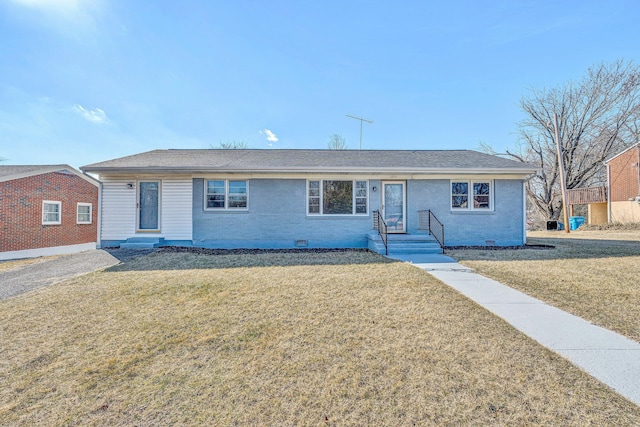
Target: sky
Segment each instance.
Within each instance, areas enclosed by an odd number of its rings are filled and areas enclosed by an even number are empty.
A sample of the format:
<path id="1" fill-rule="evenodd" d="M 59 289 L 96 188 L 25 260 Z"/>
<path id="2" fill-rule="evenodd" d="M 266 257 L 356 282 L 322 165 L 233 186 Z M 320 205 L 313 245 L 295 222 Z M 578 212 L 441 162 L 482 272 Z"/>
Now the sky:
<path id="1" fill-rule="evenodd" d="M 344 136 L 349 149 L 360 149 L 360 121 L 345 116 L 350 115 L 373 121 L 362 125 L 362 149 L 476 149 L 486 143 L 499 152 L 518 144 L 517 125 L 524 117 L 518 103 L 534 89 L 554 88 L 582 78 L 590 66 L 622 59 L 637 63 L 640 56 L 640 3 L 635 0 L 598 1 L 458 0 L 444 1 L 252 1 L 186 0 L 178 1 L 85 0 L 0 0 L 0 157 L 6 159 L 1 164 L 69 164 L 75 167 L 156 149 L 210 148 L 236 141 L 257 149 L 288 148 L 325 149 L 332 133 Z"/>

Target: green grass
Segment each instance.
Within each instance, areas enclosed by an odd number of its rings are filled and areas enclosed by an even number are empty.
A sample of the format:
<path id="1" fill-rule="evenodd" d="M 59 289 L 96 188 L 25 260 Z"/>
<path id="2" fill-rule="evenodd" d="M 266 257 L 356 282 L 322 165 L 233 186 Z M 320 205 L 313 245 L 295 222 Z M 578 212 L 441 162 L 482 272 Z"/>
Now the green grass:
<path id="1" fill-rule="evenodd" d="M 178 253 L 158 253 L 134 259 L 122 265 L 0 302 L 0 425 L 13 425 L 455 425 L 640 425 L 640 409 L 558 356 L 534 342 L 419 269 L 362 252 L 318 254 L 279 254 L 209 256 Z"/>

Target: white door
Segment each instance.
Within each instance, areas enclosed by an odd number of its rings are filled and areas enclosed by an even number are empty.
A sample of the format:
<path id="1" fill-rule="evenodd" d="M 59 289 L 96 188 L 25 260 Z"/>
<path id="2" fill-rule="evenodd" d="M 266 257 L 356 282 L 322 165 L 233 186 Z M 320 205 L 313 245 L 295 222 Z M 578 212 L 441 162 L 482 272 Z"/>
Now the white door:
<path id="1" fill-rule="evenodd" d="M 387 181 L 382 183 L 382 212 L 383 218 L 387 226 L 387 233 L 402 233 L 406 232 L 406 204 L 405 181 Z"/>

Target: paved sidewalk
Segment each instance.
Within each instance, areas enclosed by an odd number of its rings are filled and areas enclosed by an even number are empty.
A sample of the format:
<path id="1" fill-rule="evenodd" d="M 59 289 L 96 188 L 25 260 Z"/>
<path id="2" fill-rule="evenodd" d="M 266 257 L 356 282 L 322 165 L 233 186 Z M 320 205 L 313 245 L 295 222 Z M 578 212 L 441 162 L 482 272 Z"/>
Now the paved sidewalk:
<path id="1" fill-rule="evenodd" d="M 636 404 L 640 406 L 640 344 L 614 332 L 592 324 L 581 318 L 563 311 L 493 280 L 475 273 L 470 269 L 459 264 L 451 258 L 443 255 L 401 254 L 388 257 L 409 262 L 429 273 L 503 319 L 522 332 L 570 361 Z"/>

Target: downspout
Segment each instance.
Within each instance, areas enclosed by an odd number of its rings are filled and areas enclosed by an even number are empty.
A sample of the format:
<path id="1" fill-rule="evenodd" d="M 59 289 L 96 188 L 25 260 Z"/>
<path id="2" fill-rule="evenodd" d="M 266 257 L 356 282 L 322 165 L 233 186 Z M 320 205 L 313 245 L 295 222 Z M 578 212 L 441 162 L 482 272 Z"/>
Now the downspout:
<path id="1" fill-rule="evenodd" d="M 522 241 L 522 245 L 526 245 L 526 241 L 527 239 L 526 235 L 527 227 L 527 211 L 526 207 L 527 203 L 526 196 L 526 180 L 523 179 L 522 182 L 523 204 L 523 228 Z"/>
<path id="2" fill-rule="evenodd" d="M 96 248 L 99 249 L 101 248 L 101 222 L 102 214 L 102 195 L 103 185 L 102 181 L 99 181 L 98 194 L 98 204 L 97 227 L 97 239 Z"/>
<path id="3" fill-rule="evenodd" d="M 610 202 L 611 194 L 610 196 L 611 190 L 611 182 L 610 167 L 609 163 L 606 163 L 607 173 L 607 209 L 608 221 L 609 225 L 612 221 L 611 214 L 611 200 Z"/>

